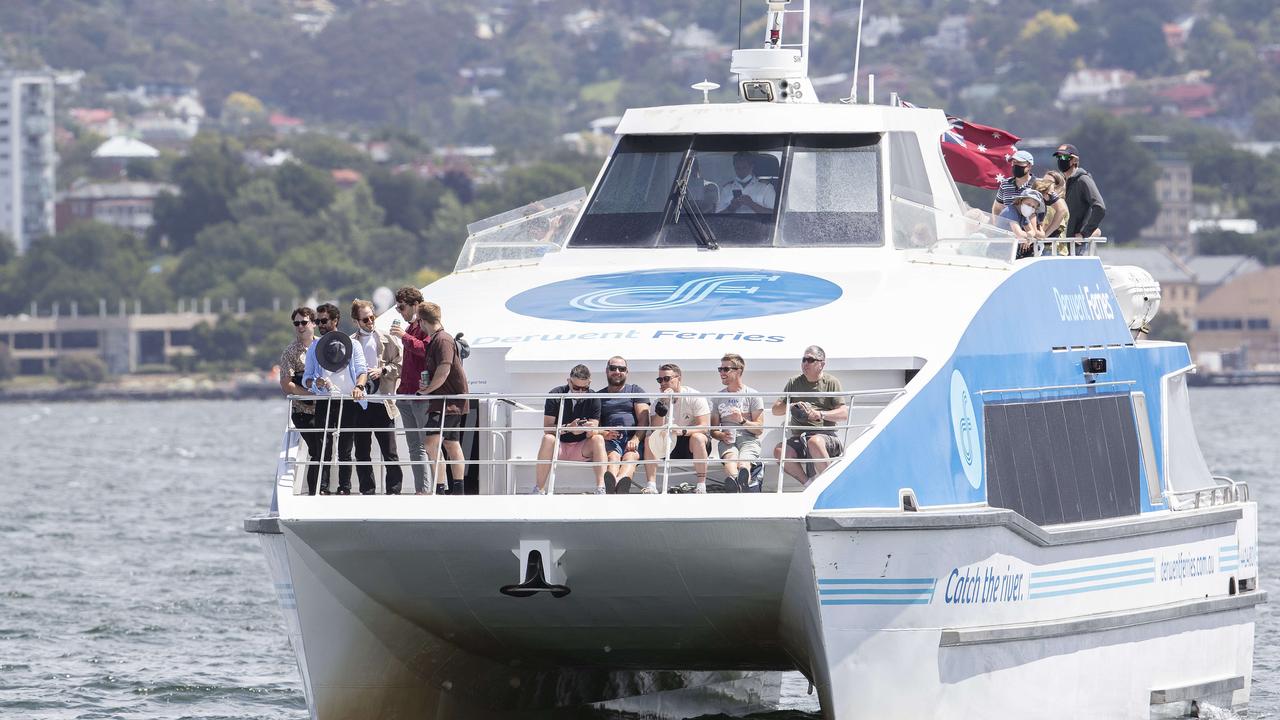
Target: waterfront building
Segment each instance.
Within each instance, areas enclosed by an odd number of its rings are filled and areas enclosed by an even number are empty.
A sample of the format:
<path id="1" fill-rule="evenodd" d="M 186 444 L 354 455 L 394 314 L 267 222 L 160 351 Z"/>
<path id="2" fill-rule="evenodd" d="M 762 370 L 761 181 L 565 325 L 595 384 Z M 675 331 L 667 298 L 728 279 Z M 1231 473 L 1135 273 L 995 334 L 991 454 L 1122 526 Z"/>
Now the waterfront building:
<path id="1" fill-rule="evenodd" d="M 54 147 L 54 95 L 57 76 L 51 71 L 17 71 L 0 67 L 0 230 L 12 238 L 19 253 L 23 253 L 37 238 L 54 233 L 55 168 L 56 158 Z"/>

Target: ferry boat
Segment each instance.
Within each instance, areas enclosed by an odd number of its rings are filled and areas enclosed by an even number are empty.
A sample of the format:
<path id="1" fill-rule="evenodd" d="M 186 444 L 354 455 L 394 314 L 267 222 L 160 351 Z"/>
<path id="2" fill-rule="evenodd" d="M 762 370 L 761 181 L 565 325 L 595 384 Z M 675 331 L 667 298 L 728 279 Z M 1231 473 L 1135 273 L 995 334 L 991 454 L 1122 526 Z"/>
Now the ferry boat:
<path id="1" fill-rule="evenodd" d="M 948 122 L 942 111 L 871 103 L 819 104 L 807 76 L 808 4 L 768 2 L 766 47 L 734 52 L 739 101 L 629 110 L 621 119 L 614 148 L 590 191 L 570 193 L 473 226 L 454 272 L 422 290 L 443 308 L 444 326 L 472 342 L 466 367 L 475 408 L 467 435 L 469 496 L 306 495 L 306 451 L 296 430 L 285 429 L 269 511 L 244 523 L 263 545 L 313 718 L 691 717 L 710 712 L 744 715 L 776 706 L 782 672 L 799 670 L 816 691 L 824 717 L 1141 717 L 1194 712 L 1201 703 L 1241 709 L 1249 698 L 1258 587 L 1257 509 L 1245 484 L 1212 475 L 1200 453 L 1188 407 L 1187 378 L 1195 370 L 1185 344 L 1142 340 L 1140 330 L 1158 307 L 1158 286 L 1136 268 L 1103 268 L 1089 244 L 1015 262 L 1015 240 L 963 205 L 938 147 Z M 581 362 L 601 376 L 609 357 L 625 357 L 634 381 L 656 396 L 650 370 L 676 362 L 687 386 L 714 395 L 724 352 L 739 353 L 766 409 L 761 492 L 594 495 L 589 463 L 556 463 L 545 496 L 530 495 L 547 392 Z M 821 345 L 851 414 L 839 427 L 844 453 L 804 486 L 786 475 L 769 451 L 792 429 L 769 409 L 811 345 Z M 687 461 L 653 457 L 666 491 L 691 478 Z M 752 204 L 730 197 L 736 162 L 749 166 Z M 786 24 L 799 28 L 801 43 L 782 43 Z"/>

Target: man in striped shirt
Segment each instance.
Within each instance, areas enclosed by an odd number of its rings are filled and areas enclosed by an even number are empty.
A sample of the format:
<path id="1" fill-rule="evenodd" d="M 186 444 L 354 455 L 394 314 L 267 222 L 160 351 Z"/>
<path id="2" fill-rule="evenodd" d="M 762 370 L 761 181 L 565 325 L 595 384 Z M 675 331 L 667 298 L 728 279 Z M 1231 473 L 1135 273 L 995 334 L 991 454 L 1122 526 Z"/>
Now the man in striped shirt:
<path id="1" fill-rule="evenodd" d="M 1026 188 L 1031 187 L 1030 183 L 1033 179 L 1032 168 L 1034 160 L 1030 152 L 1019 149 L 1012 157 L 1012 176 L 1001 181 L 996 193 L 991 212 L 991 224 L 997 224 L 997 219 L 1001 212 Z"/>

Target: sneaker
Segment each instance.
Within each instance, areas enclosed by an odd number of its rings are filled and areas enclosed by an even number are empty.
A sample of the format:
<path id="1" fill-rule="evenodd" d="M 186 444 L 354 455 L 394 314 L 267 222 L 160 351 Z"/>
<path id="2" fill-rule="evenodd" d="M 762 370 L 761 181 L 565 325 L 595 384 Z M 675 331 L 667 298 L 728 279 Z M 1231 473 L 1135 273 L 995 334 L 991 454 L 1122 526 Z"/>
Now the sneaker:
<path id="1" fill-rule="evenodd" d="M 615 475 L 610 471 L 606 470 L 603 475 L 604 486 L 603 487 L 607 494 L 615 494 L 617 487 L 617 480 Z"/>
<path id="2" fill-rule="evenodd" d="M 435 495 L 443 495 L 448 494 L 448 490 L 445 484 L 437 484 L 435 487 Z"/>
<path id="3" fill-rule="evenodd" d="M 449 494 L 461 496 L 465 494 L 464 483 L 462 480 L 451 480 L 450 485 Z"/>
<path id="4" fill-rule="evenodd" d="M 694 492 L 696 494 L 706 494 L 707 490 L 705 480 L 697 482 Z"/>
<path id="5" fill-rule="evenodd" d="M 729 493 L 737 493 L 741 491 L 736 480 L 732 477 L 726 476 L 723 481 L 724 492 Z"/>
<path id="6" fill-rule="evenodd" d="M 642 494 L 660 494 L 658 488 L 654 482 L 650 482 L 641 490 Z"/>
<path id="7" fill-rule="evenodd" d="M 589 494 L 599 495 L 603 495 L 607 494 L 605 486 L 596 486 Z"/>
<path id="8" fill-rule="evenodd" d="M 630 494 L 633 483 L 632 479 L 629 477 L 625 477 L 618 479 L 614 494 Z"/>
<path id="9" fill-rule="evenodd" d="M 750 468 L 746 466 L 741 466 L 738 471 L 737 476 L 738 492 L 747 492 L 749 487 L 751 486 L 751 475 Z"/>
<path id="10" fill-rule="evenodd" d="M 336 492 L 337 495 L 350 495 L 350 488 L 339 488 Z"/>
<path id="11" fill-rule="evenodd" d="M 540 489 L 535 485 L 528 494 L 533 495 L 545 495 L 547 494 L 545 489 Z"/>
<path id="12" fill-rule="evenodd" d="M 331 494 L 331 491 L 327 488 L 321 488 L 319 491 L 319 495 L 327 496 Z"/>

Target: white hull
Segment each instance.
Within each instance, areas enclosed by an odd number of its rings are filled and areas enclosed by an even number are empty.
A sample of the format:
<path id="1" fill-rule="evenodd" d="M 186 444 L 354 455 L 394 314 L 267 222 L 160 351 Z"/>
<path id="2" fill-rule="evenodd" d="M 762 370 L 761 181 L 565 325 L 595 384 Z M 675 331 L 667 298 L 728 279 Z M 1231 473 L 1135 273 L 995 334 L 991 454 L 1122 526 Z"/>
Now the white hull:
<path id="1" fill-rule="evenodd" d="M 1229 578 L 1256 577 L 1256 567 L 1225 570 L 1176 560 L 1216 555 L 1225 543 L 1247 548 L 1256 541 L 1253 505 L 1158 520 L 1104 523 L 1059 534 L 1009 524 L 1010 512 L 976 508 L 958 513 L 815 514 L 805 518 L 542 521 L 280 521 L 264 538 L 314 718 L 383 717 L 439 718 L 538 717 L 572 709 L 633 712 L 642 717 L 679 718 L 717 712 L 741 715 L 776 707 L 780 671 L 797 667 L 814 680 L 826 718 L 971 717 L 979 710 L 1001 716 L 1072 717 L 1148 717 L 1154 704 L 1192 700 L 1242 708 L 1250 693 L 1255 591 L 1229 595 Z M 514 548 L 531 537 L 546 541 L 561 555 L 568 597 L 507 598 L 496 589 L 520 578 Z M 989 567 L 1011 580 L 967 591 L 957 579 L 983 576 Z"/>
<path id="2" fill-rule="evenodd" d="M 1191 700 L 1236 709 L 1247 706 L 1251 683 L 1255 604 L 1266 601 L 1261 591 L 1229 594 L 1240 578 L 1256 577 L 1256 569 L 1218 566 L 1222 546 L 1249 546 L 1257 541 L 1252 505 L 1237 520 L 1234 511 L 1191 528 L 1043 546 L 1011 531 L 1007 526 L 880 532 L 844 528 L 810 533 L 819 587 L 817 611 L 823 647 L 815 678 L 826 718 L 970 718 L 974 716 L 1058 718 L 1101 717 L 1149 718 L 1154 709 L 1183 714 Z M 874 584 L 874 579 L 936 579 L 936 585 L 915 584 Z M 966 575 L 981 578 L 972 594 L 958 580 Z M 821 582 L 823 578 L 861 578 L 847 583 Z M 985 579 L 989 568 L 995 578 L 1012 578 L 999 584 Z M 874 596 L 898 588 L 905 594 Z"/>

